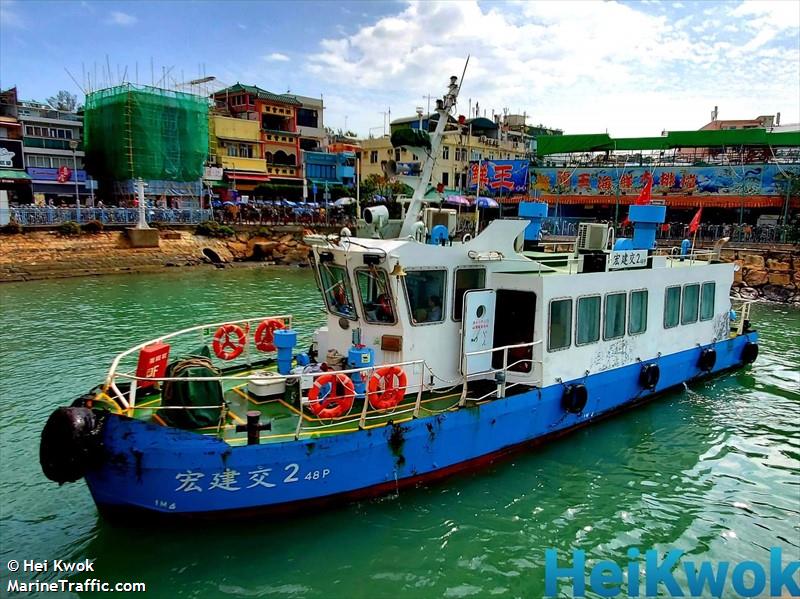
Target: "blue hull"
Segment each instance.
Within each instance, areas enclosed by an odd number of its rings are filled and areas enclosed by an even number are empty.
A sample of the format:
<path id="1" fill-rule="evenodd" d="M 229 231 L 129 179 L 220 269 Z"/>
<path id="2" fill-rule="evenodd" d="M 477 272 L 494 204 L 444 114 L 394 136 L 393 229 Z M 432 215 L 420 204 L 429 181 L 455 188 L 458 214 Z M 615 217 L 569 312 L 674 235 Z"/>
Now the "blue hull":
<path id="1" fill-rule="evenodd" d="M 586 385 L 589 400 L 580 414 L 567 413 L 562 407 L 562 383 L 447 413 L 384 427 L 314 439 L 233 448 L 218 439 L 116 416 L 108 417 L 103 432 L 106 457 L 103 466 L 85 475 L 98 508 L 107 513 L 144 511 L 175 515 L 213 516 L 257 510 L 292 510 L 308 505 L 376 495 L 478 466 L 508 452 L 556 436 L 644 400 L 664 390 L 699 377 L 741 366 L 744 344 L 758 341 L 754 332 L 714 344 L 718 359 L 710 374 L 697 367 L 701 347 L 656 359 L 661 375 L 655 390 L 644 390 L 639 382 L 641 363 L 591 375 L 573 382 Z"/>

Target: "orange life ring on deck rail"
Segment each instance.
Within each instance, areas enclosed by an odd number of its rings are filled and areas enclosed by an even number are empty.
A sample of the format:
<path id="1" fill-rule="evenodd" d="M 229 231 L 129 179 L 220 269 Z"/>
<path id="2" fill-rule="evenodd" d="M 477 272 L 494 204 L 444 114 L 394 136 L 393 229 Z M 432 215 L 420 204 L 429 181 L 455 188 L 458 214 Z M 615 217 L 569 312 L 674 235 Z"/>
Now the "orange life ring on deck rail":
<path id="1" fill-rule="evenodd" d="M 281 321 L 273 319 L 266 319 L 259 324 L 255 332 L 254 339 L 255 345 L 257 349 L 263 352 L 271 352 L 277 350 L 274 341 L 274 331 L 286 328 Z"/>
<path id="2" fill-rule="evenodd" d="M 233 324 L 226 324 L 219 327 L 214 336 L 212 345 L 214 353 L 222 360 L 231 360 L 237 357 L 243 352 L 246 342 L 247 337 L 245 332 L 240 326 Z M 235 337 L 235 341 L 230 338 L 233 334 Z"/>
<path id="3" fill-rule="evenodd" d="M 404 371 L 398 366 L 377 368 L 368 383 L 367 394 L 368 401 L 373 408 L 380 410 L 387 410 L 396 407 L 404 397 L 407 385 L 407 377 Z M 395 386 L 395 379 L 397 379 L 397 383 Z"/>
<path id="4" fill-rule="evenodd" d="M 353 383 L 349 377 L 342 373 L 327 373 L 317 377 L 308 395 L 308 407 L 318 418 L 327 419 L 340 417 L 348 413 L 352 407 L 355 397 L 355 391 Z M 326 385 L 330 388 L 326 396 L 320 399 L 320 394 Z"/>

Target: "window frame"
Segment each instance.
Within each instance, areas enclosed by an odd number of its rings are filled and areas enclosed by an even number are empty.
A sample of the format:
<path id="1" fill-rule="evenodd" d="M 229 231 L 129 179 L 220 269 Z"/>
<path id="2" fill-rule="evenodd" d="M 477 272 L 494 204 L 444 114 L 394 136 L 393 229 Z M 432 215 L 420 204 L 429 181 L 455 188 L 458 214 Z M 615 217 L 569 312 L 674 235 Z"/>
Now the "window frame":
<path id="1" fill-rule="evenodd" d="M 682 284 L 682 295 L 680 315 L 680 325 L 686 325 L 695 324 L 699 321 L 700 303 L 701 284 L 697 282 Z M 696 286 L 698 288 L 697 295 L 696 311 L 694 320 L 684 322 L 684 302 L 686 287 Z"/>
<path id="2" fill-rule="evenodd" d="M 345 265 L 338 264 L 334 262 L 322 262 L 319 267 L 320 290 L 324 300 L 328 314 L 337 317 L 355 321 L 359 320 L 355 299 L 353 291 L 353 286 L 349 270 Z M 351 296 L 354 299 L 353 304 L 353 314 L 349 315 L 338 312 L 331 307 L 329 301 L 328 292 L 325 287 L 325 282 L 322 270 L 326 265 L 330 265 L 344 269 L 345 281 L 350 288 Z"/>
<path id="3" fill-rule="evenodd" d="M 649 290 L 646 288 L 642 288 L 638 289 L 633 289 L 629 291 L 628 312 L 627 316 L 628 320 L 627 327 L 627 334 L 630 336 L 640 335 L 646 333 L 647 329 L 649 313 Z M 637 293 L 640 292 L 645 292 L 645 307 L 643 323 L 644 321 L 644 328 L 638 332 L 632 332 L 630 327 L 632 310 L 631 309 L 633 293 Z"/>
<path id="4" fill-rule="evenodd" d="M 599 342 L 601 338 L 601 333 L 603 326 L 603 296 L 599 293 L 592 293 L 575 297 L 575 329 L 574 333 L 575 345 L 577 347 L 584 347 Z M 595 297 L 600 299 L 598 310 L 598 326 L 597 337 L 594 341 L 590 341 L 581 343 L 578 342 L 579 324 L 580 310 L 579 306 L 582 299 L 594 298 Z"/>
<path id="5" fill-rule="evenodd" d="M 602 335 L 603 341 L 610 341 L 620 339 L 625 337 L 627 330 L 627 311 L 628 293 L 625 291 L 613 291 L 605 294 L 603 299 L 602 322 Z M 619 335 L 611 337 L 606 337 L 606 328 L 608 297 L 618 295 L 622 295 L 625 300 L 623 303 L 624 312 L 623 317 L 623 322 L 622 333 Z"/>
<path id="6" fill-rule="evenodd" d="M 450 313 L 450 320 L 459 323 L 463 322 L 463 312 L 461 319 L 455 319 L 456 299 L 456 288 L 458 272 L 466 270 L 482 270 L 484 273 L 484 287 L 468 289 L 464 292 L 481 289 L 485 289 L 487 273 L 486 267 L 469 265 L 470 266 L 458 266 L 453 269 L 453 281 L 452 285 L 453 295 L 453 302 Z M 462 303 L 463 301 L 463 294 L 462 296 Z"/>
<path id="7" fill-rule="evenodd" d="M 699 306 L 698 315 L 698 321 L 703 322 L 713 320 L 716 307 L 716 281 L 706 281 L 701 283 Z M 713 291 L 711 295 L 711 315 L 705 318 L 703 316 L 703 298 L 705 295 L 704 291 L 707 285 L 711 285 L 713 287 Z"/>
<path id="8" fill-rule="evenodd" d="M 389 273 L 384 268 L 377 268 L 373 269 L 365 266 L 354 268 L 353 274 L 355 278 L 355 290 L 358 297 L 365 324 L 383 326 L 395 326 L 398 322 L 398 303 L 395 298 L 391 288 L 392 287 Z M 393 320 L 389 321 L 367 320 L 367 310 L 361 292 L 359 284 L 358 273 L 363 272 L 370 273 L 374 271 L 378 271 L 383 273 L 385 277 L 386 287 L 386 291 L 392 305 L 392 310 Z"/>
<path id="9" fill-rule="evenodd" d="M 551 298 L 548 303 L 547 334 L 547 349 L 548 353 L 552 353 L 569 349 L 572 347 L 572 323 L 574 308 L 574 298 L 570 296 L 561 296 L 559 297 Z M 569 337 L 568 344 L 562 347 L 556 348 L 551 347 L 552 328 L 551 324 L 552 318 L 552 304 L 558 301 L 570 301 L 570 321 L 567 329 Z"/>
<path id="10" fill-rule="evenodd" d="M 447 301 L 448 287 L 448 276 L 449 272 L 447 267 L 438 266 L 436 267 L 413 267 L 404 269 L 407 274 L 413 272 L 440 271 L 444 271 L 444 278 L 443 291 L 441 299 L 442 303 L 442 319 L 438 321 L 426 322 L 417 322 L 413 316 L 411 303 L 408 294 L 408 288 L 406 282 L 407 277 L 403 277 L 403 290 L 404 296 L 407 306 L 407 312 L 411 326 L 432 326 L 444 324 L 447 320 L 445 313 Z"/>
<path id="11" fill-rule="evenodd" d="M 678 327 L 680 324 L 681 319 L 682 299 L 683 294 L 681 284 L 677 285 L 670 285 L 666 287 L 664 293 L 663 316 L 663 328 L 666 330 Z M 677 289 L 679 290 L 678 303 L 678 315 L 677 320 L 674 325 L 667 326 L 667 308 L 668 294 L 670 289 Z"/>

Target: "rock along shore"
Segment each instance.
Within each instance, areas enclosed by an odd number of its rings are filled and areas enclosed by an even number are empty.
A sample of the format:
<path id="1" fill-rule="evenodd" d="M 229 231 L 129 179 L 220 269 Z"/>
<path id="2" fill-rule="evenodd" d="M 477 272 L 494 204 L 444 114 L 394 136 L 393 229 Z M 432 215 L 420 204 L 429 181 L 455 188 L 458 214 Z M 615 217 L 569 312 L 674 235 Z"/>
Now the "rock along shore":
<path id="1" fill-rule="evenodd" d="M 19 234 L 0 235 L 0 282 L 8 282 L 109 274 L 157 272 L 169 269 L 211 265 L 222 267 L 237 264 L 306 265 L 309 248 L 303 242 L 304 228 L 297 226 L 276 226 L 272 227 L 241 227 L 234 236 L 225 238 L 206 237 L 189 230 L 160 230 L 158 248 L 134 248 L 125 231 L 107 231 L 69 236 L 60 235 L 57 231 L 29 231 Z"/>

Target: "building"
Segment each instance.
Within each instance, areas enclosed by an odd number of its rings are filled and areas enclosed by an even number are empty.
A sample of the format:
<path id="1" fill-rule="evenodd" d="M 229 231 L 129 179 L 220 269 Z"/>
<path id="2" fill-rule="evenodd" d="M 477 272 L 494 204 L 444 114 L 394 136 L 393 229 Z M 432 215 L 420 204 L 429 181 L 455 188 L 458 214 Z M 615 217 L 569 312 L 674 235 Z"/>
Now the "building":
<path id="1" fill-rule="evenodd" d="M 246 195 L 252 192 L 256 186 L 268 181 L 267 165 L 263 157 L 261 129 L 258 121 L 227 116 L 212 112 L 209 116 L 209 163 L 221 169 L 219 176 L 209 182 L 217 195 L 224 199 L 235 199 L 236 194 L 241 193 Z"/>
<path id="2" fill-rule="evenodd" d="M 769 129 L 776 125 L 780 125 L 780 112 L 775 115 L 762 115 L 752 119 L 726 120 L 718 119 L 718 107 L 715 106 L 711 114 L 712 120 L 699 130 L 727 130 L 750 129 Z"/>
<path id="3" fill-rule="evenodd" d="M 0 192 L 4 192 L 4 202 L 7 200 L 13 203 L 28 203 L 32 201 L 30 176 L 26 173 L 24 160 L 22 126 L 18 119 L 17 92 L 16 88 L 0 91 Z"/>
<path id="4" fill-rule="evenodd" d="M 485 160 L 526 160 L 531 155 L 527 139 L 506 135 L 499 124 L 487 118 L 479 117 L 464 122 L 461 128 L 462 133 L 444 136 L 431 181 L 433 185 L 442 184 L 446 190 L 466 192 L 468 183 L 469 162 Z M 394 148 L 389 136 L 360 140 L 361 152 L 360 177 L 362 181 L 371 175 L 383 175 L 389 160 L 395 161 L 398 171 L 412 173 L 420 170 L 424 159 L 404 147 Z M 391 121 L 392 132 L 402 128 L 418 129 L 421 119 L 423 130 L 436 128 L 437 116 L 420 115 Z M 453 130 L 458 124 L 458 120 L 451 118 L 452 124 L 447 126 Z"/>
<path id="5" fill-rule="evenodd" d="M 209 151 L 207 98 L 191 94 L 146 86 L 124 85 L 97 91 L 87 94 L 84 120 L 86 167 L 89 172 L 100 184 L 99 192 L 103 199 L 122 204 L 135 203 L 138 179 L 144 181 L 146 198 L 163 206 L 186 208 L 200 207 L 202 188 L 201 182 Z"/>
<path id="6" fill-rule="evenodd" d="M 257 87 L 237 83 L 213 94 L 215 114 L 255 122 L 258 128 L 258 145 L 250 136 L 246 141 L 220 138 L 217 132 L 217 148 L 222 143 L 224 150 L 217 151 L 232 158 L 244 158 L 263 161 L 265 165 L 265 172 L 235 168 L 224 169 L 222 183 L 229 189 L 234 189 L 240 192 L 254 192 L 257 186 L 281 192 L 285 197 L 299 198 L 302 194 L 302 176 L 300 138 L 297 121 L 299 109 L 303 108 L 302 102 L 289 95 L 275 94 Z M 243 148 L 246 156 L 240 156 Z"/>
<path id="7" fill-rule="evenodd" d="M 314 200 L 313 190 L 315 186 L 318 190 L 323 187 L 355 187 L 355 166 L 356 152 L 340 151 L 342 152 L 303 152 L 303 157 L 305 168 L 305 175 L 311 190 L 308 195 L 309 199 Z M 322 199 L 319 194 L 316 199 Z"/>
<path id="8" fill-rule="evenodd" d="M 286 94 L 287 97 L 293 98 L 301 104 L 297 109 L 297 130 L 300 137 L 299 142 L 301 151 L 319 151 L 325 148 L 327 135 L 325 130 L 323 118 L 324 106 L 322 99 Z"/>
<path id="9" fill-rule="evenodd" d="M 84 204 L 92 204 L 93 194 L 84 169 L 83 118 L 81 114 L 56 110 L 48 105 L 31 101 L 21 101 L 18 105 L 19 120 L 23 128 L 24 150 L 26 169 L 32 181 L 33 201 L 38 204 L 49 202 L 75 204 L 78 199 Z"/>

